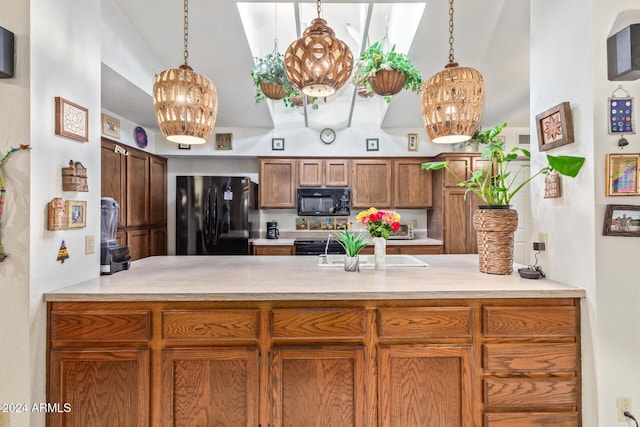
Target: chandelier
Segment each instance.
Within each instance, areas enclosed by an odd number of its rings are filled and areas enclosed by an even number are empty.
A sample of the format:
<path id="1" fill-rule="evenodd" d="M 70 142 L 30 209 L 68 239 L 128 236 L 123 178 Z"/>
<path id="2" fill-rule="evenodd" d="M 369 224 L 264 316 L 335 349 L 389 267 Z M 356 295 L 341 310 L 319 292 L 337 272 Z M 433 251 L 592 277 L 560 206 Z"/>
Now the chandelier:
<path id="1" fill-rule="evenodd" d="M 453 20 L 453 0 L 449 0 L 449 61 L 444 70 L 433 75 L 424 83 L 421 96 L 422 102 L 421 107 L 424 124 L 430 139 L 435 143 L 457 143 L 469 140 L 477 128 L 482 115 L 485 95 L 482 75 L 477 70 L 467 67 L 461 67 L 454 61 L 453 36 L 454 25 Z"/>
<path id="2" fill-rule="evenodd" d="M 170 141 L 181 144 L 202 144 L 206 143 L 214 128 L 217 114 L 217 97 L 215 85 L 206 77 L 195 72 L 188 64 L 188 0 L 184 0 L 184 64 L 177 69 L 169 69 L 157 74 L 153 86 L 153 101 L 157 123 L 164 136 Z"/>
<path id="3" fill-rule="evenodd" d="M 325 97 L 333 94 L 346 83 L 350 76 L 353 68 L 353 56 L 348 46 L 342 41 L 336 38 L 334 32 L 320 16 L 320 0 L 317 0 L 317 11 L 318 17 L 312 20 L 311 25 L 303 32 L 303 37 L 293 42 L 286 51 L 284 57 L 285 71 L 290 81 L 306 95 L 313 97 Z"/>

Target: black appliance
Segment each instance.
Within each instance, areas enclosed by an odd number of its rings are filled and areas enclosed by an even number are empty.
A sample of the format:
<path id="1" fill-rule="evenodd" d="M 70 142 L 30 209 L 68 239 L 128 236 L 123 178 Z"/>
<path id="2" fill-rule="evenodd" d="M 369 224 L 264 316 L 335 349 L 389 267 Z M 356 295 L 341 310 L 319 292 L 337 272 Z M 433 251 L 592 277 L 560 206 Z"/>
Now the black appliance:
<path id="1" fill-rule="evenodd" d="M 300 216 L 350 216 L 350 188 L 297 188 L 297 214 Z"/>
<path id="2" fill-rule="evenodd" d="M 15 56 L 15 50 L 14 33 L 0 26 L 0 78 L 10 78 L 14 76 Z"/>
<path id="3" fill-rule="evenodd" d="M 267 222 L 266 225 L 267 225 L 266 238 L 269 239 L 278 239 L 279 237 L 279 231 L 278 227 L 277 222 Z"/>
<path id="4" fill-rule="evenodd" d="M 109 275 L 122 270 L 128 270 L 130 267 L 131 259 L 128 246 L 120 246 L 116 238 L 119 209 L 119 203 L 114 198 L 103 197 L 101 200 L 101 258 L 100 273 L 104 275 Z"/>
<path id="5" fill-rule="evenodd" d="M 311 239 L 294 239 L 295 255 L 318 255 L 325 254 L 325 249 L 327 254 L 345 254 L 344 250 L 338 242 L 333 240 L 329 240 L 329 244 L 327 248 L 327 239 L 319 239 L 315 240 Z"/>
<path id="6" fill-rule="evenodd" d="M 257 185 L 247 177 L 193 176 L 176 176 L 176 255 L 249 255 L 249 239 L 252 225 L 258 221 L 257 200 Z"/>

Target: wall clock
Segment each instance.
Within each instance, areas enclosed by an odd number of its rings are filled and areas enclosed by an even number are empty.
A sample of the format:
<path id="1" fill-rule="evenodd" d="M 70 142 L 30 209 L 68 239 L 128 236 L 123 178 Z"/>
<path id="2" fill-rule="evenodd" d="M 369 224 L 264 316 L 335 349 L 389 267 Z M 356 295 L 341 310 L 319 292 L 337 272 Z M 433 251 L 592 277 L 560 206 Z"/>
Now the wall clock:
<path id="1" fill-rule="evenodd" d="M 321 141 L 326 144 L 330 144 L 334 142 L 336 138 L 336 135 L 334 130 L 329 128 L 326 128 L 321 131 L 320 136 Z"/>
<path id="2" fill-rule="evenodd" d="M 138 126 L 134 128 L 134 137 L 137 144 L 140 148 L 145 148 L 147 147 L 148 139 L 146 132 L 142 127 Z"/>

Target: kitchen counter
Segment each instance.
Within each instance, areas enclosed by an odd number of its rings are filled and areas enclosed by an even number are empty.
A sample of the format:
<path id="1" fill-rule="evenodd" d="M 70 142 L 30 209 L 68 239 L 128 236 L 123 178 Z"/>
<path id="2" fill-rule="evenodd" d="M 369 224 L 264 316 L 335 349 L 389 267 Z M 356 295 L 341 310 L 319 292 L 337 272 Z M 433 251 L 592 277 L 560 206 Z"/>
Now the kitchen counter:
<path id="1" fill-rule="evenodd" d="M 510 275 L 491 275 L 478 272 L 478 255 L 424 255 L 415 257 L 427 263 L 429 267 L 400 267 L 379 271 L 362 269 L 359 273 L 345 272 L 341 267 L 327 268 L 318 267 L 316 256 L 178 256 L 150 257 L 133 262 L 130 269 L 45 293 L 43 297 L 46 301 L 204 301 L 325 300 L 373 300 L 491 298 L 581 298 L 586 296 L 585 289 L 545 279 L 531 280 L 520 278 L 516 271 Z"/>
<path id="2" fill-rule="evenodd" d="M 427 245 L 438 246 L 444 243 L 440 240 L 429 238 L 416 238 L 414 239 L 391 239 L 387 240 L 387 245 L 391 246 L 398 245 Z M 265 239 L 267 238 L 258 238 L 254 239 L 250 239 L 250 243 L 257 246 L 282 245 L 293 245 L 295 239 L 293 238 Z M 371 240 L 368 245 L 374 245 Z M 318 238 L 321 239 L 326 239 L 326 237 Z"/>

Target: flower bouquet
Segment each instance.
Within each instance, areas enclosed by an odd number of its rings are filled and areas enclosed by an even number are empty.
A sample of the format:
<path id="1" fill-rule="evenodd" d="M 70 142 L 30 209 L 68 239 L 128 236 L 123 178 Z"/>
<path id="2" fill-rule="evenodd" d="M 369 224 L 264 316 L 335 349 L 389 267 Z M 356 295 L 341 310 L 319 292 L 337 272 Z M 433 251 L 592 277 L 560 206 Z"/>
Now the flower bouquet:
<path id="1" fill-rule="evenodd" d="M 397 232 L 400 228 L 400 215 L 394 211 L 383 211 L 372 207 L 367 210 L 361 212 L 357 215 L 356 220 L 366 226 L 368 231 L 373 238 L 377 237 L 381 237 L 386 240 L 392 232 Z"/>

